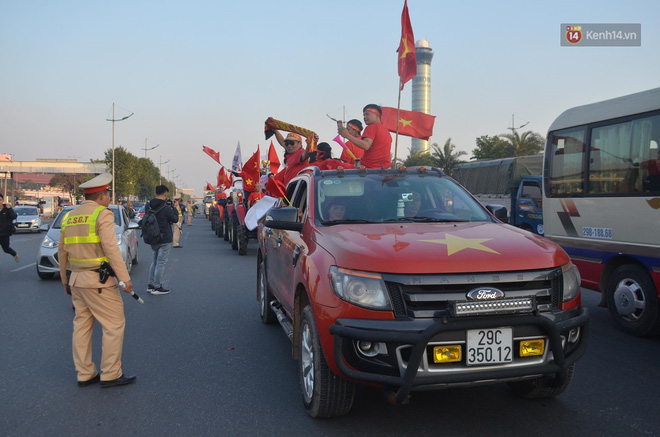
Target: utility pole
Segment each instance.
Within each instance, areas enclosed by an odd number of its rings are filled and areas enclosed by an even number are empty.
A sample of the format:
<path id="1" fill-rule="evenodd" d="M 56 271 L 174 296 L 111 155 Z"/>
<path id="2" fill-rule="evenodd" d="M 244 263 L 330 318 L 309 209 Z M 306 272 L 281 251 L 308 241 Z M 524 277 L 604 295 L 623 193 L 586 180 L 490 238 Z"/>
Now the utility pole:
<path id="1" fill-rule="evenodd" d="M 170 162 L 170 159 L 164 162 L 162 160 L 162 155 L 160 155 L 160 163 L 159 167 L 160 177 L 160 183 L 158 184 L 162 185 L 162 164 L 166 164 L 166 163 Z"/>

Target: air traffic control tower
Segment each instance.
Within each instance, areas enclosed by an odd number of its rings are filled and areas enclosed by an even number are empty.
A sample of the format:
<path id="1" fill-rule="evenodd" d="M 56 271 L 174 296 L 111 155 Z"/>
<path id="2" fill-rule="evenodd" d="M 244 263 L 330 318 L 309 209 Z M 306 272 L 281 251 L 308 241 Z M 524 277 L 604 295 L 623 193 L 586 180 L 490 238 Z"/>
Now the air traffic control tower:
<path id="1" fill-rule="evenodd" d="M 430 114 L 431 96 L 431 63 L 433 56 L 433 51 L 429 46 L 428 41 L 422 39 L 417 41 L 416 46 L 417 68 L 417 74 L 412 80 L 412 111 L 422 112 L 426 114 Z M 412 152 L 429 151 L 429 141 L 412 138 L 411 147 Z"/>

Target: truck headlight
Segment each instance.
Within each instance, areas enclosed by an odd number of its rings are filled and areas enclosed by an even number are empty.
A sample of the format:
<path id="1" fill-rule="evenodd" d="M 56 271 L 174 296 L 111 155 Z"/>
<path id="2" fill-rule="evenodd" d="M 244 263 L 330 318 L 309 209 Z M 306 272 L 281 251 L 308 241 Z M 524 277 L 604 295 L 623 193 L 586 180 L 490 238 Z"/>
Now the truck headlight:
<path id="1" fill-rule="evenodd" d="M 370 309 L 381 310 L 391 310 L 391 305 L 388 293 L 384 282 L 380 274 L 367 272 L 356 271 L 332 266 L 330 269 L 331 283 L 333 291 L 342 299 L 353 304 Z"/>
<path id="2" fill-rule="evenodd" d="M 46 236 L 43 240 L 41 246 L 45 248 L 53 248 L 58 246 L 58 241 L 55 240 L 48 236 Z"/>
<path id="3" fill-rule="evenodd" d="M 562 267 L 563 285 L 563 302 L 570 301 L 576 298 L 579 293 L 581 280 L 579 272 L 576 266 L 570 262 Z"/>

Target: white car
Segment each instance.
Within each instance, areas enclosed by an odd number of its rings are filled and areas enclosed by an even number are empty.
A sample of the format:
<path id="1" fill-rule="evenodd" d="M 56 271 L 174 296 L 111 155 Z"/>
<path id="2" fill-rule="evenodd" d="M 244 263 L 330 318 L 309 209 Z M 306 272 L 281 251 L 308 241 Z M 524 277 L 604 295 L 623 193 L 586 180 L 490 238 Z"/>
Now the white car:
<path id="1" fill-rule="evenodd" d="M 18 206 L 14 207 L 14 210 L 17 215 L 17 218 L 14 222 L 17 232 L 23 231 L 36 232 L 41 232 L 42 220 L 41 215 L 37 206 L 26 206 Z"/>
<path id="2" fill-rule="evenodd" d="M 49 230 L 47 225 L 42 226 L 48 231 L 42 242 L 38 253 L 37 262 L 37 270 L 38 276 L 42 279 L 49 279 L 55 277 L 59 272 L 59 264 L 57 252 L 61 228 L 61 222 L 65 214 L 77 207 L 77 205 L 65 207 L 57 216 Z M 131 271 L 133 264 L 138 264 L 139 259 L 138 240 L 136 229 L 140 228 L 135 221 L 129 221 L 126 211 L 122 206 L 113 204 L 108 207 L 113 211 L 115 218 L 115 227 L 117 238 L 117 242 L 124 261 L 129 272 Z"/>

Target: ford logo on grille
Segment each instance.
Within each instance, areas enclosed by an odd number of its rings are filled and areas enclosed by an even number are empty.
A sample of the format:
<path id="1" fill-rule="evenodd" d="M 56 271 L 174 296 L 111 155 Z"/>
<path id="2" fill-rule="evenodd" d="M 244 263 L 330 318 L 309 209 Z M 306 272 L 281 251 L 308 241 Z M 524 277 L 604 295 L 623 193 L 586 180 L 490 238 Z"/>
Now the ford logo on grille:
<path id="1" fill-rule="evenodd" d="M 480 301 L 501 299 L 505 296 L 504 292 L 498 289 L 494 288 L 478 288 L 468 292 L 466 296 L 470 300 L 476 300 Z"/>

